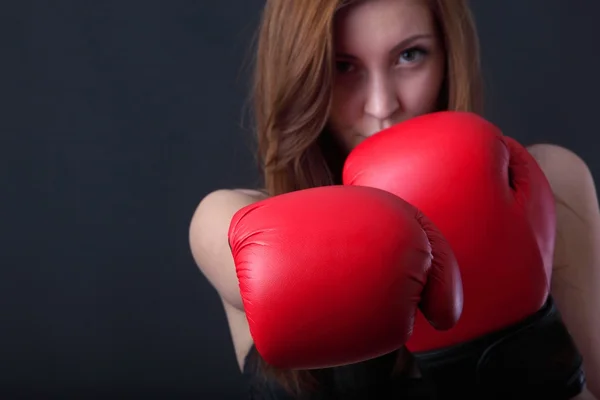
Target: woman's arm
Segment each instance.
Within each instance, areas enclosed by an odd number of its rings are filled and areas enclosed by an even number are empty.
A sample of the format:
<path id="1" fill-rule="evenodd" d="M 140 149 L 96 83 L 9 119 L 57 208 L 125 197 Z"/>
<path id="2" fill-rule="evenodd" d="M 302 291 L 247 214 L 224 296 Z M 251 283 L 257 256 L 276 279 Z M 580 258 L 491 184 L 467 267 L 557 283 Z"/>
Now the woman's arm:
<path id="1" fill-rule="evenodd" d="M 587 377 L 587 387 L 594 396 L 600 397 L 600 213 L 594 180 L 590 171 L 584 161 L 572 152 L 559 146 L 542 144 L 530 147 L 530 151 L 544 171 L 551 185 L 557 201 L 557 232 L 551 292 L 561 312 L 564 321 L 584 358 L 584 367 Z"/>
<path id="2" fill-rule="evenodd" d="M 199 204 L 192 217 L 189 229 L 189 244 L 195 262 L 226 304 L 231 306 L 238 310 L 243 310 L 242 302 L 234 263 L 229 246 L 227 235 L 231 219 L 238 210 L 263 198 L 262 193 L 246 190 L 223 190 L 215 191 L 207 195 Z"/>
<path id="3" fill-rule="evenodd" d="M 597 396 L 596 398 L 586 387 L 583 392 L 571 400 L 597 400 Z"/>

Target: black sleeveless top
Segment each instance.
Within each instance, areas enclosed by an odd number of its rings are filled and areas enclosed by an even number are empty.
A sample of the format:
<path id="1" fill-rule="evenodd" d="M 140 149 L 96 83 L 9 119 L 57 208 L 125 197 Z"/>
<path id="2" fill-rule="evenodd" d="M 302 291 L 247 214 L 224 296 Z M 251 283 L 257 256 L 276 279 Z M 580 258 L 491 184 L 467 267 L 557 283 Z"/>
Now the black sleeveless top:
<path id="1" fill-rule="evenodd" d="M 435 398 L 429 388 L 422 379 L 405 376 L 392 376 L 392 371 L 395 365 L 397 354 L 393 353 L 361 363 L 315 371 L 315 376 L 318 382 L 318 390 L 301 394 L 300 397 L 294 397 L 273 379 L 265 378 L 259 371 L 259 362 L 260 356 L 253 345 L 246 358 L 243 371 L 250 400 L 355 400 L 362 399 L 369 400 L 408 399 L 431 400 Z"/>

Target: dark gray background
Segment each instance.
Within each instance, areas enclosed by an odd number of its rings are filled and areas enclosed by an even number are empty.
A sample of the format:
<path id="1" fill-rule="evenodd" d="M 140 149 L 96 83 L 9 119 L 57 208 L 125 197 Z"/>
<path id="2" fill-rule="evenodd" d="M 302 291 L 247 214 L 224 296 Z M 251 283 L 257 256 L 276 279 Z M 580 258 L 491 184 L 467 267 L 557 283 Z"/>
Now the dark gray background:
<path id="1" fill-rule="evenodd" d="M 188 222 L 197 203 L 207 192 L 220 187 L 252 186 L 257 178 L 253 159 L 250 127 L 243 120 L 250 55 L 249 46 L 263 1 L 253 0 L 93 1 L 89 0 L 17 1 L 1 3 L 0 141 L 2 197 L 0 211 L 1 240 L 0 277 L 0 399 L 16 396 L 85 394 L 85 398 L 143 394 L 155 389 L 157 397 L 175 399 L 220 392 L 219 398 L 243 394 L 224 316 L 216 295 L 192 262 L 187 240 Z M 521 142 L 554 142 L 573 149 L 588 162 L 595 175 L 600 174 L 600 162 L 596 157 L 600 54 L 598 44 L 600 3 L 584 0 L 505 0 L 501 1 L 473 1 L 480 32 L 487 89 L 488 117 Z"/>

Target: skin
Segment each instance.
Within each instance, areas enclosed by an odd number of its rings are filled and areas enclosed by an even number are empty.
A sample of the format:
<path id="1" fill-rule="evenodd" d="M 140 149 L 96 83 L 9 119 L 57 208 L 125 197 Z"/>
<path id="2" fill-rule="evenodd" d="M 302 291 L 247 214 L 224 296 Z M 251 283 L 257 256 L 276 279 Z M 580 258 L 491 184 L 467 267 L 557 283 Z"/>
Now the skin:
<path id="1" fill-rule="evenodd" d="M 335 23 L 336 76 L 329 124 L 337 138 L 349 151 L 368 136 L 399 122 L 435 110 L 444 72 L 444 53 L 428 10 L 420 0 L 373 0 L 358 3 L 341 10 Z M 577 155 L 561 147 L 552 145 L 535 145 L 529 149 L 544 170 L 555 194 L 567 204 L 558 203 L 558 239 L 555 254 L 555 270 L 552 281 L 552 291 L 565 321 L 585 359 L 585 367 L 588 372 L 588 389 L 577 399 L 593 399 L 600 396 L 600 382 L 592 377 L 600 373 L 600 339 L 596 332 L 600 331 L 600 319 L 596 310 L 600 304 L 600 252 L 592 245 L 600 241 L 600 213 L 593 179 L 587 166 Z M 243 309 L 234 263 L 227 240 L 229 222 L 236 211 L 265 197 L 261 192 L 245 189 L 213 191 L 201 201 L 192 218 L 189 233 L 191 251 L 198 266 L 220 295 L 226 313 L 239 367 L 243 368 L 244 359 L 253 343 Z"/>
<path id="2" fill-rule="evenodd" d="M 339 140 L 349 150 L 370 135 L 410 118 L 435 111 L 444 76 L 445 56 L 442 46 L 434 28 L 434 22 L 426 3 L 418 0 L 379 0 L 362 2 L 342 10 L 337 16 L 334 27 L 336 60 L 336 76 L 334 86 L 330 125 Z"/>

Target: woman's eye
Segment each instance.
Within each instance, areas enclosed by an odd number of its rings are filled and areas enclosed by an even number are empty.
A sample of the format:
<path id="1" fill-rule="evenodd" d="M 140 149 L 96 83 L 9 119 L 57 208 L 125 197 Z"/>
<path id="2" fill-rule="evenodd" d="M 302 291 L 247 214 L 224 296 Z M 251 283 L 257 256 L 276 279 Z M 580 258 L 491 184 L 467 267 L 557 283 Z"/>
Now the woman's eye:
<path id="1" fill-rule="evenodd" d="M 351 63 L 346 61 L 337 61 L 336 64 L 336 69 L 338 73 L 348 73 L 353 71 L 355 66 Z"/>
<path id="2" fill-rule="evenodd" d="M 420 48 L 413 48 L 405 50 L 403 53 L 402 52 L 398 60 L 398 64 L 412 63 L 420 61 L 426 54 L 426 51 Z"/>

